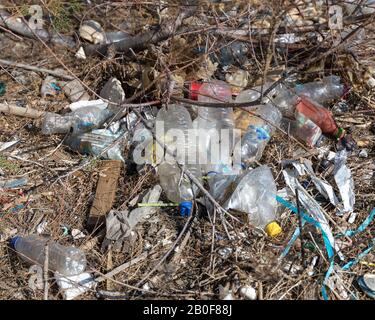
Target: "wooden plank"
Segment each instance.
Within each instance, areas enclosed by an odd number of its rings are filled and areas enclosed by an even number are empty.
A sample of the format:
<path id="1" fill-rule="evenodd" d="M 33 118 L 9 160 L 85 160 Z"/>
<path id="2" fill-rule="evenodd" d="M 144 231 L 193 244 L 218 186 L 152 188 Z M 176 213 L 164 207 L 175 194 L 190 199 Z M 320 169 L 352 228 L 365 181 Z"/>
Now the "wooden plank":
<path id="1" fill-rule="evenodd" d="M 122 161 L 118 160 L 106 160 L 102 162 L 99 175 L 99 180 L 97 186 L 95 197 L 92 205 L 87 223 L 88 227 L 92 228 L 101 224 L 105 222 L 105 216 L 111 209 L 113 205 L 115 198 L 117 188 L 118 180 L 120 173 L 122 165 Z"/>

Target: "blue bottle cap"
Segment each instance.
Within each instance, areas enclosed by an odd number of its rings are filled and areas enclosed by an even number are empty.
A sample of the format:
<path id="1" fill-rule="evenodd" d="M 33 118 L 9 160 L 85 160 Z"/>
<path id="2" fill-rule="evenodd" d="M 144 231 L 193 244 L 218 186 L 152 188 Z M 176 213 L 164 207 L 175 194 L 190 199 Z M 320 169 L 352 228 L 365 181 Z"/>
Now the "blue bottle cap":
<path id="1" fill-rule="evenodd" d="M 12 248 L 15 248 L 16 242 L 22 237 L 18 236 L 13 237 L 10 241 L 10 244 Z"/>
<path id="2" fill-rule="evenodd" d="M 181 216 L 186 217 L 190 216 L 190 215 L 192 208 L 192 202 L 190 201 L 184 201 L 179 204 L 180 214 Z"/>

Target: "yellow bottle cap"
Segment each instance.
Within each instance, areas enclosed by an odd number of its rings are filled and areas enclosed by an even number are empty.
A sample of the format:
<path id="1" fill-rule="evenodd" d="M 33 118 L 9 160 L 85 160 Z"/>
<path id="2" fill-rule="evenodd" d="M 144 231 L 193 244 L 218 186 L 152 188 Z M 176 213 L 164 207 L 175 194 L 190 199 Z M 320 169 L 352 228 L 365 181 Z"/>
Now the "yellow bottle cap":
<path id="1" fill-rule="evenodd" d="M 273 221 L 266 226 L 265 230 L 267 234 L 271 237 L 275 237 L 281 233 L 282 231 L 282 229 L 279 224 L 275 221 Z"/>

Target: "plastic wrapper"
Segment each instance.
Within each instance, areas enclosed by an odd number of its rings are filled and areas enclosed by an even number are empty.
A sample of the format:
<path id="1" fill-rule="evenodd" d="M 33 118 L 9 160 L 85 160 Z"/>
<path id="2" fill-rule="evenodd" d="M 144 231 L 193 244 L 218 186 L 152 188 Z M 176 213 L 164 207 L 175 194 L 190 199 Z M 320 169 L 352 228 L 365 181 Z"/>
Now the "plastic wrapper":
<path id="1" fill-rule="evenodd" d="M 277 216 L 277 203 L 275 198 L 277 193 L 276 186 L 272 173 L 269 167 L 265 166 L 261 166 L 238 176 L 226 176 L 218 175 L 210 178 L 210 192 L 223 207 L 227 210 L 234 210 L 248 214 L 249 222 L 253 225 L 263 228 L 271 222 L 276 220 Z"/>
<path id="2" fill-rule="evenodd" d="M 64 276 L 55 271 L 55 276 L 56 282 L 62 292 L 65 300 L 72 300 L 82 294 L 95 287 L 97 283 L 94 280 L 94 279 L 90 273 L 85 272 L 75 276 Z"/>
<path id="3" fill-rule="evenodd" d="M 354 208 L 355 200 L 354 185 L 354 181 L 350 169 L 346 166 L 347 152 L 345 149 L 336 154 L 335 161 L 334 174 L 334 178 L 337 185 L 339 189 L 344 208 L 344 212 L 353 212 Z"/>
<path id="4" fill-rule="evenodd" d="M 333 248 L 339 249 L 335 246 L 335 241 L 330 227 L 327 219 L 323 211 L 317 201 L 312 198 L 299 182 L 297 178 L 300 175 L 292 169 L 285 169 L 282 171 L 286 183 L 290 189 L 290 190 L 295 196 L 295 191 L 298 187 L 299 194 L 299 198 L 300 202 L 305 209 L 307 213 L 311 215 L 321 226 L 322 230 L 326 233 L 328 240 Z"/>
<path id="5" fill-rule="evenodd" d="M 141 207 L 133 209 L 129 214 L 128 211 L 121 211 L 111 210 L 106 218 L 106 237 L 102 245 L 102 250 L 106 248 L 110 242 L 114 242 L 113 247 L 114 250 L 120 250 L 122 246 L 123 240 L 130 237 L 132 232 L 138 224 L 148 219 L 151 215 L 155 214 L 158 209 L 157 207 Z M 151 189 L 149 190 L 142 200 L 142 203 L 158 203 L 162 190 L 161 185 L 156 185 Z"/>

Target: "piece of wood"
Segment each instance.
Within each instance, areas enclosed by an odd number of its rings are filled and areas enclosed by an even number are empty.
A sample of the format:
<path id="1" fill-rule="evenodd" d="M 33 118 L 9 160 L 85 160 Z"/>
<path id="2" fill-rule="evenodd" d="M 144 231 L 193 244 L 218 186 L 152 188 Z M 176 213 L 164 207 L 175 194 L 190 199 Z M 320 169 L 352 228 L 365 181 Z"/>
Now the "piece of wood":
<path id="1" fill-rule="evenodd" d="M 68 80 L 74 80 L 75 78 L 61 71 L 52 70 L 44 68 L 34 66 L 15 62 L 10 60 L 0 59 L 0 64 L 3 65 L 20 68 L 33 71 L 45 73 Z"/>
<path id="2" fill-rule="evenodd" d="M 14 104 L 12 104 L 0 103 L 0 113 L 25 117 L 34 118 L 38 118 L 42 117 L 45 113 L 45 112 L 37 110 L 30 108 L 19 107 Z"/>
<path id="3" fill-rule="evenodd" d="M 119 178 L 122 165 L 122 161 L 118 160 L 106 160 L 102 162 L 99 175 L 99 180 L 97 186 L 95 197 L 90 212 L 87 224 L 89 228 L 97 226 L 104 222 L 105 216 L 111 209 L 113 205 L 117 188 L 118 178 Z"/>

